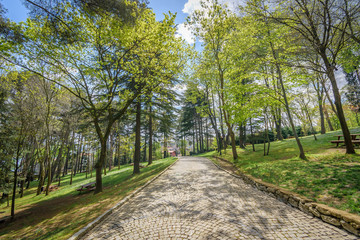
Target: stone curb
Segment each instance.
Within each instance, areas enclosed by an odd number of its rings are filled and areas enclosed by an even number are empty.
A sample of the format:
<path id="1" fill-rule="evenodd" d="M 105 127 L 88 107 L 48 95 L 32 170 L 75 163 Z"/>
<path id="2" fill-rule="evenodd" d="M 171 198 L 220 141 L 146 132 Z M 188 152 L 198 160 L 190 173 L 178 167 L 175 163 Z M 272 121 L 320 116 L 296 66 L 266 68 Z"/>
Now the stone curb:
<path id="1" fill-rule="evenodd" d="M 161 172 L 159 174 L 148 181 L 142 186 L 129 195 L 127 196 L 119 202 L 114 206 L 101 215 L 77 232 L 71 236 L 68 240 L 77 240 L 84 236 L 98 224 L 102 221 L 115 210 L 123 205 L 138 193 L 162 175 L 170 168 L 175 164 L 176 164 L 179 158 L 177 160 Z"/>
<path id="2" fill-rule="evenodd" d="M 251 185 L 256 188 L 289 205 L 307 214 L 318 218 L 325 222 L 333 225 L 339 228 L 342 228 L 351 233 L 357 236 L 360 236 L 360 216 L 336 209 L 323 204 L 317 203 L 312 200 L 298 194 L 285 189 L 263 181 L 260 179 L 255 178 L 240 171 L 234 164 L 222 158 L 215 156 L 212 157 L 231 163 L 236 169 L 238 169 L 239 175 L 230 172 L 212 161 L 215 166 L 220 169 L 237 178 L 241 179 L 246 183 Z"/>

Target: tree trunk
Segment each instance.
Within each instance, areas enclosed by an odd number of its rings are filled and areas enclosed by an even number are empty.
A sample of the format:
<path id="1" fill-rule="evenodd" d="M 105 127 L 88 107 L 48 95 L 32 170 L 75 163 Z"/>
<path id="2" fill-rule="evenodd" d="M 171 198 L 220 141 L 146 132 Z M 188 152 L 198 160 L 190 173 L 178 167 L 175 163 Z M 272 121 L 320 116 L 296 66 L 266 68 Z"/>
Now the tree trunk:
<path id="1" fill-rule="evenodd" d="M 81 154 L 82 143 L 83 139 L 82 135 L 79 134 L 79 142 L 78 140 L 79 144 L 78 149 L 75 161 L 74 172 L 73 174 L 75 177 L 78 170 L 78 166 L 80 165 L 78 165 Z"/>
<path id="2" fill-rule="evenodd" d="M 317 95 L 319 110 L 320 118 L 321 130 L 321 134 L 325 134 L 326 133 L 325 122 L 323 107 L 323 102 L 324 88 L 321 84 L 321 88 L 320 85 L 320 81 L 321 81 L 317 76 L 316 80 L 316 84 L 315 81 L 313 84 L 316 91 Z"/>
<path id="3" fill-rule="evenodd" d="M 41 193 L 44 182 L 45 174 L 44 167 L 45 169 L 44 165 L 44 161 L 48 160 L 46 159 L 42 159 L 44 160 L 40 161 L 39 179 L 39 185 L 38 183 L 37 194 L 35 195 L 39 195 Z"/>
<path id="4" fill-rule="evenodd" d="M 143 162 L 146 162 L 147 158 L 147 134 L 145 134 L 144 139 L 144 143 L 143 158 Z"/>
<path id="5" fill-rule="evenodd" d="M 203 119 L 199 114 L 200 122 L 200 132 L 201 148 L 201 152 L 204 152 L 205 147 L 204 144 L 204 134 L 203 130 L 204 132 L 203 127 Z"/>
<path id="6" fill-rule="evenodd" d="M 152 158 L 153 152 L 152 154 L 153 148 L 153 128 L 152 124 L 153 126 L 152 113 L 152 107 L 150 103 L 149 110 L 149 146 L 148 165 L 151 165 L 152 163 Z"/>
<path id="7" fill-rule="evenodd" d="M 140 167 L 141 149 L 141 145 L 140 147 L 141 141 L 141 103 L 139 99 L 136 104 L 136 125 L 135 134 L 136 132 L 135 141 L 135 146 L 134 159 L 134 163 L 133 174 L 137 174 L 140 173 Z"/>
<path id="8" fill-rule="evenodd" d="M 48 178 L 46 189 L 46 195 L 45 193 L 46 197 L 49 193 L 49 189 L 51 184 L 51 159 L 52 158 L 48 157 Z"/>
<path id="9" fill-rule="evenodd" d="M 209 149 L 209 138 L 208 123 L 208 119 L 206 118 L 205 126 L 206 128 L 206 150 L 208 153 Z"/>
<path id="10" fill-rule="evenodd" d="M 228 125 L 228 129 L 230 137 L 232 149 L 233 159 L 236 160 L 238 159 L 238 157 L 236 149 L 235 135 L 230 125 L 231 124 L 226 124 Z"/>
<path id="11" fill-rule="evenodd" d="M 164 158 L 167 158 L 168 156 L 167 141 L 167 137 L 164 132 Z"/>
<path id="12" fill-rule="evenodd" d="M 282 80 L 281 79 L 281 83 L 284 99 L 285 105 L 290 124 L 295 138 L 300 152 L 299 158 L 300 156 L 300 158 L 305 160 L 306 158 L 305 153 L 303 149 L 302 145 L 296 131 L 291 114 L 289 105 L 287 99 L 285 88 L 284 88 Z"/>
<path id="13" fill-rule="evenodd" d="M 276 130 L 276 136 L 277 140 L 283 140 L 283 138 L 281 130 L 281 110 L 280 108 L 276 108 L 273 112 L 273 116 Z M 277 112 L 279 111 L 280 113 Z"/>
<path id="14" fill-rule="evenodd" d="M 239 146 L 240 148 L 245 149 L 244 136 L 244 130 L 243 123 L 239 124 Z"/>
<path id="15" fill-rule="evenodd" d="M 326 118 L 326 120 L 328 124 L 329 129 L 330 131 L 334 131 L 334 129 L 332 125 L 331 120 L 328 113 L 327 109 L 325 105 L 323 105 L 324 114 Z"/>
<path id="16" fill-rule="evenodd" d="M 23 179 L 20 182 L 20 198 L 22 198 L 23 197 L 25 181 L 27 179 L 28 173 L 27 175 L 28 169 L 28 167 L 31 156 L 30 153 L 26 153 L 25 155 L 25 159 L 23 163 L 21 175 Z"/>
<path id="17" fill-rule="evenodd" d="M 272 50 L 273 57 L 276 62 L 275 63 L 277 74 L 278 74 L 278 78 L 282 91 L 285 105 L 290 124 L 292 129 L 300 152 L 299 156 L 300 158 L 305 160 L 306 158 L 305 153 L 303 149 L 303 147 L 296 132 L 296 131 L 291 114 L 289 104 L 287 98 L 286 92 L 283 81 L 282 76 L 281 70 L 278 62 L 277 61 L 277 57 L 272 43 L 270 41 L 270 45 Z"/>
<path id="18" fill-rule="evenodd" d="M 91 169 L 90 174 L 90 178 L 92 178 L 93 169 L 95 160 L 95 150 L 92 155 Z"/>
<path id="19" fill-rule="evenodd" d="M 250 118 L 250 127 L 251 141 L 253 152 L 255 152 L 254 136 L 253 132 L 252 119 L 253 118 Z"/>
<path id="20" fill-rule="evenodd" d="M 75 142 L 73 142 L 71 156 L 71 171 L 70 180 L 69 184 L 72 185 L 73 176 L 75 171 L 75 166 L 74 159 L 75 153 L 74 155 L 75 151 Z M 73 140 L 74 138 L 74 134 L 75 134 L 73 131 Z"/>
<path id="21" fill-rule="evenodd" d="M 307 106 L 304 105 L 304 109 L 309 121 L 311 129 L 313 135 L 315 140 L 317 140 L 317 139 L 313 125 L 310 115 L 308 111 Z"/>
<path id="22" fill-rule="evenodd" d="M 321 134 L 325 134 L 326 133 L 325 122 L 323 107 L 322 103 L 322 99 L 320 99 L 318 100 L 319 108 L 320 117 L 321 129 Z"/>
<path id="23" fill-rule="evenodd" d="M 112 133 L 110 135 L 110 146 L 108 160 L 109 168 L 109 172 L 110 172 L 112 167 L 113 161 L 113 147 L 114 141 L 113 137 L 114 133 L 112 130 Z"/>
<path id="24" fill-rule="evenodd" d="M 68 174 L 68 169 L 69 161 L 71 158 L 71 149 L 73 149 L 75 138 L 75 131 L 73 131 L 72 134 L 71 141 L 67 148 L 68 149 L 67 152 L 66 160 L 63 172 L 63 177 Z"/>
<path id="25" fill-rule="evenodd" d="M 106 141 L 107 143 L 107 137 L 103 137 L 105 138 L 100 139 L 101 148 L 100 149 L 100 155 L 99 159 L 95 165 L 96 171 L 96 188 L 94 192 L 94 194 L 96 194 L 102 192 L 102 171 L 103 165 L 106 160 L 106 156 L 107 146 Z"/>
<path id="26" fill-rule="evenodd" d="M 120 131 L 119 133 L 118 140 L 117 151 L 118 167 L 119 170 L 120 168 L 121 162 L 120 158 L 121 160 L 121 146 Z"/>
<path id="27" fill-rule="evenodd" d="M 193 131 L 192 135 L 193 139 L 193 145 L 192 143 L 193 147 L 193 155 L 195 152 L 195 134 L 194 130 L 195 132 L 194 127 L 195 129 L 194 125 L 192 129 Z"/>
<path id="28" fill-rule="evenodd" d="M 334 96 L 338 119 L 339 119 L 343 134 L 345 142 L 346 148 L 346 153 L 349 154 L 355 154 L 355 152 L 354 148 L 350 134 L 350 132 L 348 128 L 344 114 L 341 101 L 341 97 L 338 89 L 334 73 L 334 70 L 327 58 L 326 53 L 322 53 L 322 57 L 326 67 L 327 72 L 327 76 L 328 76 L 332 85 L 333 92 Z"/>
<path id="29" fill-rule="evenodd" d="M 14 178 L 13 191 L 12 195 L 11 212 L 11 218 L 13 219 L 15 215 L 15 200 L 16 194 L 17 180 L 18 174 L 17 174 L 19 166 L 20 152 L 21 145 L 22 145 L 20 140 L 18 140 L 17 149 L 15 165 L 14 174 Z M 21 126 L 20 135 L 22 138 L 22 128 Z"/>

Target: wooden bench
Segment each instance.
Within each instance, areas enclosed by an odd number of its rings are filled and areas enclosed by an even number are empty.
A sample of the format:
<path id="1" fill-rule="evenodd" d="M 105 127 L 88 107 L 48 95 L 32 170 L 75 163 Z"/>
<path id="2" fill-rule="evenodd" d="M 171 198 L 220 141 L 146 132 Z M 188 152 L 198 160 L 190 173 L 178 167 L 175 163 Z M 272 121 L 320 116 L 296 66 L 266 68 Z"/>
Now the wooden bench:
<path id="1" fill-rule="evenodd" d="M 84 191 L 91 191 L 95 190 L 96 186 L 96 183 L 95 182 L 91 182 L 83 185 L 80 186 L 82 187 L 76 190 L 80 192 L 79 193 L 83 192 Z"/>
<path id="2" fill-rule="evenodd" d="M 336 143 L 337 144 L 336 146 L 337 148 L 340 143 L 345 143 L 345 141 L 343 140 L 334 140 L 330 142 L 332 143 Z M 352 140 L 352 143 L 358 145 L 360 145 L 360 140 Z"/>

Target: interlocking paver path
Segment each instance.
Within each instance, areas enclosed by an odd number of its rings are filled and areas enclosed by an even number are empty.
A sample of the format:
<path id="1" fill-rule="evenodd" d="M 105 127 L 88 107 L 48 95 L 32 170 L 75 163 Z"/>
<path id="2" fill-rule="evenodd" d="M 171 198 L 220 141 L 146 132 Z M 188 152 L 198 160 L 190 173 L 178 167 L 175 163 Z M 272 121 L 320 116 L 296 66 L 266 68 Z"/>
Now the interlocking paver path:
<path id="1" fill-rule="evenodd" d="M 84 239 L 218 239 L 338 239 L 357 239 L 357 237 L 315 218 L 309 216 L 296 209 L 289 206 L 246 184 L 240 179 L 236 178 L 217 168 L 206 158 L 188 157 L 181 157 L 177 163 L 161 176 L 128 202 L 116 210 L 86 235 Z"/>

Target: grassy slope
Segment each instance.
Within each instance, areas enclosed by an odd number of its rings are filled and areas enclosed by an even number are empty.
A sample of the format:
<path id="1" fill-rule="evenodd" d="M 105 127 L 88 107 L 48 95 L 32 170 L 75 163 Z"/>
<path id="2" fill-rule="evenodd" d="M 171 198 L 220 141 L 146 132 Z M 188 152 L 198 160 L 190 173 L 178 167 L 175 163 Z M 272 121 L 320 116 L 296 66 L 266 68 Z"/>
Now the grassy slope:
<path id="1" fill-rule="evenodd" d="M 335 148 L 335 144 L 329 142 L 336 139 L 335 135 L 341 134 L 340 130 L 322 135 L 317 135 L 319 141 L 315 141 L 313 136 L 308 136 L 300 139 L 306 152 L 307 162 L 298 158 L 298 149 L 294 139 L 288 139 L 271 143 L 269 156 L 263 156 L 263 144 L 256 145 L 256 152 L 253 152 L 251 145 L 244 150 L 238 148 L 239 159 L 235 164 L 244 172 L 262 180 L 271 183 L 298 193 L 316 201 L 343 210 L 354 213 L 360 214 L 360 151 L 357 147 L 357 155 L 344 155 L 345 151 L 344 147 Z M 222 157 L 232 161 L 232 156 L 231 149 L 227 149 L 226 153 Z M 360 133 L 360 128 L 350 130 L 353 133 Z M 216 153 L 212 152 L 202 156 L 210 156 Z"/>
<path id="2" fill-rule="evenodd" d="M 103 193 L 95 195 L 92 192 L 79 194 L 76 190 L 80 186 L 89 182 L 95 181 L 95 172 L 92 178 L 85 179 L 85 174 L 77 174 L 73 179 L 73 185 L 69 185 L 70 176 L 66 176 L 62 182 L 61 187 L 47 196 L 41 195 L 35 196 L 37 182 L 33 182 L 30 189 L 25 191 L 25 197 L 16 199 L 16 214 L 18 218 L 13 222 L 5 226 L 0 225 L 0 238 L 11 239 L 66 239 L 113 206 L 131 192 L 144 184 L 159 173 L 168 166 L 175 161 L 175 158 L 168 158 L 154 161 L 149 167 L 141 169 L 141 174 L 137 175 L 132 175 L 133 167 L 128 165 L 122 166 L 120 170 L 116 167 L 103 178 Z M 4 203 L 0 205 L 1 217 L 9 215 L 10 208 Z"/>

